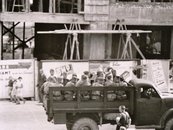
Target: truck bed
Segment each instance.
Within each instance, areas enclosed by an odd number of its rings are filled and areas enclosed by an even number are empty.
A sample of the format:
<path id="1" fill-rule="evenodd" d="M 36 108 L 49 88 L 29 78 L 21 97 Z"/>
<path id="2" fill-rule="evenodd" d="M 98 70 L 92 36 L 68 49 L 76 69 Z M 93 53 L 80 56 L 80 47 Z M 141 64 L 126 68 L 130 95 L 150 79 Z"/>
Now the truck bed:
<path id="1" fill-rule="evenodd" d="M 114 113 L 118 112 L 118 107 L 121 105 L 125 105 L 127 108 L 129 113 L 132 114 L 133 114 L 134 106 L 134 98 L 135 88 L 130 86 L 127 87 L 121 86 L 117 87 L 50 87 L 49 89 L 49 93 L 47 103 L 47 112 L 48 118 L 53 118 L 54 115 L 58 113 L 65 113 L 63 114 L 70 113 L 94 113 L 98 112 L 105 113 Z M 53 92 L 56 92 L 54 91 L 59 91 L 62 93 L 64 93 L 66 91 L 72 91 L 75 93 L 72 101 L 68 101 L 64 99 L 62 100 L 54 100 Z M 82 97 L 82 93 L 87 91 L 90 95 L 93 91 L 99 91 L 103 94 L 102 95 L 100 100 L 91 100 L 93 99 L 83 100 Z M 126 95 L 126 98 L 122 99 L 118 99 L 118 98 L 112 101 L 109 101 L 107 97 L 107 95 L 110 91 L 115 93 L 120 91 L 124 91 Z"/>

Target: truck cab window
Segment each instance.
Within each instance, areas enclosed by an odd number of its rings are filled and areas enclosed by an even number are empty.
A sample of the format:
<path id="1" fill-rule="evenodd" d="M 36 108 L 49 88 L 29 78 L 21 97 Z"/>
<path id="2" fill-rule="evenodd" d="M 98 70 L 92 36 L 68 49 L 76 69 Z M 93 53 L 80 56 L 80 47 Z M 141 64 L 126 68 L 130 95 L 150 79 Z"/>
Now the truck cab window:
<path id="1" fill-rule="evenodd" d="M 159 97 L 159 96 L 155 89 L 150 87 L 141 87 L 140 90 L 140 94 L 141 98 L 148 98 L 155 97 Z"/>

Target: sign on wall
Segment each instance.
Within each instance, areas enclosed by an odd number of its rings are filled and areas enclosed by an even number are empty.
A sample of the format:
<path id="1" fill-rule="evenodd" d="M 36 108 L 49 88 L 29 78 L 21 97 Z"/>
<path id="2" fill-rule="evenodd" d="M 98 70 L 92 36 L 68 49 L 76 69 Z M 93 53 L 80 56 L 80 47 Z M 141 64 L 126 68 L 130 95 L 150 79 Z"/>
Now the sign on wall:
<path id="1" fill-rule="evenodd" d="M 121 76 L 125 78 L 126 81 L 128 81 L 134 78 L 132 77 L 134 76 L 132 72 L 134 68 L 135 64 L 136 66 L 136 61 L 93 61 L 89 63 L 89 68 L 90 72 L 95 73 L 95 75 L 97 71 L 101 71 L 105 72 L 108 67 L 110 67 L 114 69 L 115 71 L 116 69 L 117 75 L 117 76 Z"/>
<path id="2" fill-rule="evenodd" d="M 169 64 L 168 60 L 147 60 L 143 61 L 143 64 L 146 64 L 146 69 L 142 71 L 146 71 L 142 73 L 144 73 L 147 75 L 145 76 L 146 78 L 147 79 L 153 82 L 158 88 L 161 92 L 165 92 L 169 91 L 168 78 L 168 71 L 169 69 L 168 64 Z"/>
<path id="3" fill-rule="evenodd" d="M 84 71 L 88 71 L 89 70 L 89 66 L 88 64 L 90 63 L 86 62 L 72 62 L 56 61 L 42 61 L 42 68 L 47 78 L 48 77 L 50 76 L 50 69 L 53 69 L 55 72 L 55 76 L 59 77 L 62 76 L 62 73 L 65 72 L 67 73 L 67 78 L 70 79 L 71 79 L 72 74 L 75 73 L 76 73 L 78 78 L 80 79 L 83 74 Z"/>
<path id="4" fill-rule="evenodd" d="M 22 92 L 24 97 L 34 97 L 34 60 L 1 60 L 0 63 L 0 98 L 9 98 L 8 93 L 8 85 L 9 77 L 11 76 L 15 79 L 19 78 L 17 77 L 22 77 L 23 86 Z"/>

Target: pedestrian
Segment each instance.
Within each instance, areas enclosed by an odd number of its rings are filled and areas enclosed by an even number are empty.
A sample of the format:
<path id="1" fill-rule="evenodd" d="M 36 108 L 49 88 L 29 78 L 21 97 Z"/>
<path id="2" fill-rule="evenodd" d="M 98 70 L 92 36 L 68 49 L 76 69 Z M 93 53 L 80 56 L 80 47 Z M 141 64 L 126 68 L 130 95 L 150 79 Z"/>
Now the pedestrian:
<path id="1" fill-rule="evenodd" d="M 123 105 L 119 106 L 119 108 L 120 116 L 116 118 L 117 125 L 116 130 L 126 130 L 128 127 L 129 129 L 129 127 L 131 124 L 131 119 L 128 112 L 126 111 L 126 107 Z"/>
<path id="2" fill-rule="evenodd" d="M 16 86 L 16 100 L 17 98 L 16 104 L 20 104 L 20 100 L 24 101 L 22 102 L 25 103 L 25 99 L 23 98 L 23 94 L 22 90 L 23 88 L 22 77 L 18 77 L 16 84 L 15 88 Z"/>
<path id="3" fill-rule="evenodd" d="M 16 95 L 17 87 L 16 89 L 17 85 L 17 80 L 15 78 L 13 81 L 13 85 L 11 95 L 13 99 L 12 103 L 13 101 L 15 104 L 17 100 Z"/>
<path id="4" fill-rule="evenodd" d="M 44 74 L 43 69 L 40 69 L 39 73 L 40 71 L 39 75 L 38 86 L 37 84 L 38 92 L 38 97 L 39 103 L 42 103 L 43 101 L 43 84 L 46 82 L 47 78 L 46 80 L 46 75 Z"/>
<path id="5" fill-rule="evenodd" d="M 46 111 L 47 109 L 47 103 L 49 91 L 49 87 L 53 86 L 56 82 L 57 84 L 57 77 L 53 74 L 55 74 L 54 69 L 50 69 L 50 75 L 47 79 L 45 83 L 44 82 L 42 86 L 43 92 L 43 106 L 45 109 Z"/>
<path id="6" fill-rule="evenodd" d="M 12 80 L 14 80 L 12 76 L 9 77 L 8 86 L 8 94 L 10 98 L 10 102 L 14 101 L 13 100 L 12 94 L 13 84 L 14 81 Z"/>

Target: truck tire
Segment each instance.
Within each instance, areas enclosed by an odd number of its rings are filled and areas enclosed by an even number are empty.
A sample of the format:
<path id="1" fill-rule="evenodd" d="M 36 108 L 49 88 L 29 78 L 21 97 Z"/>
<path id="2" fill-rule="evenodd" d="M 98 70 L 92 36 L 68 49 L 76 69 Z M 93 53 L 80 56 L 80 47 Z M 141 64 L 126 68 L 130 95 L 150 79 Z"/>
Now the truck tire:
<path id="1" fill-rule="evenodd" d="M 82 118 L 78 119 L 74 124 L 73 123 L 72 130 L 99 130 L 97 123 L 92 119 L 90 118 Z"/>
<path id="2" fill-rule="evenodd" d="M 165 130 L 173 130 L 173 119 L 171 119 L 166 123 Z"/>

